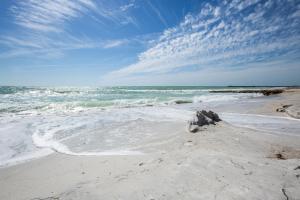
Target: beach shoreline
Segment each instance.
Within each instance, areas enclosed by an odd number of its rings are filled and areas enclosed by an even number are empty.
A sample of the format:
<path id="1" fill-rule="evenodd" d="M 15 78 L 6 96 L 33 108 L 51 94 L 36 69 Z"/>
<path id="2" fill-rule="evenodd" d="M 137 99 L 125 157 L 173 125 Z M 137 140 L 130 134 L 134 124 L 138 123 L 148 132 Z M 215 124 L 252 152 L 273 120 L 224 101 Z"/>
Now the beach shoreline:
<path id="1" fill-rule="evenodd" d="M 208 126 L 196 133 L 190 133 L 186 131 L 185 122 L 181 122 L 176 126 L 170 126 L 168 130 L 177 133 L 160 140 L 156 140 L 142 147 L 144 154 L 138 155 L 77 156 L 56 153 L 20 164 L 0 169 L 0 199 L 88 199 L 222 199 L 300 199 L 300 136 L 273 134 L 266 133 L 262 131 L 233 126 L 223 121 L 214 126 Z M 258 114 L 265 114 L 279 116 L 290 117 L 289 111 L 285 112 L 277 112 L 276 108 L 292 104 L 296 110 L 300 99 L 300 89 L 287 89 L 280 95 L 281 99 L 272 100 L 252 112 Z"/>

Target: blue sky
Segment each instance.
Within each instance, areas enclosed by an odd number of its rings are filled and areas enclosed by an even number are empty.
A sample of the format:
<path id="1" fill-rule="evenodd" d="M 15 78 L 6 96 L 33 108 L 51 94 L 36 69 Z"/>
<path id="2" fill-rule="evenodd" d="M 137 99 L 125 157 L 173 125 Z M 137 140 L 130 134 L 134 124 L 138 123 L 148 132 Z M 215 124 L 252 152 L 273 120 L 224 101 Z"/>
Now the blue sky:
<path id="1" fill-rule="evenodd" d="M 26 0 L 18 1 L 2 0 L 0 9 L 0 85 L 83 86 L 112 85 L 300 85 L 300 1 L 294 0 L 201 1 L 191 0 L 84 0 Z"/>

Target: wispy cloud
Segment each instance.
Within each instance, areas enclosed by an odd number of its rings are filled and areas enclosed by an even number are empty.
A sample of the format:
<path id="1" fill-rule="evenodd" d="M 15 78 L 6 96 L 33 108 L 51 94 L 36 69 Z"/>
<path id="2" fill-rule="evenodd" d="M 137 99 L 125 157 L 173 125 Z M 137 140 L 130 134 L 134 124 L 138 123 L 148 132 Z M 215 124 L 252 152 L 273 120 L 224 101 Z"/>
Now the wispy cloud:
<path id="1" fill-rule="evenodd" d="M 106 42 L 103 46 L 103 48 L 112 48 L 120 46 L 128 42 L 127 40 L 113 40 L 111 41 L 106 41 Z"/>
<path id="2" fill-rule="evenodd" d="M 253 63 L 265 61 L 269 61 L 280 56 L 287 55 L 294 56 L 299 53 L 300 41 L 300 19 L 298 15 L 299 9 L 299 1 L 294 0 L 286 1 L 273 0 L 263 1 L 258 0 L 244 1 L 219 1 L 218 5 L 214 6 L 208 3 L 203 6 L 199 13 L 186 15 L 184 20 L 177 26 L 165 30 L 163 34 L 155 41 L 153 46 L 140 54 L 136 63 L 111 73 L 107 76 L 126 76 L 144 73 L 163 73 L 186 67 L 194 67 L 199 68 L 225 66 L 231 67 L 242 66 L 249 63 Z"/>
<path id="3" fill-rule="evenodd" d="M 129 10 L 129 9 L 134 7 L 135 5 L 135 0 L 131 0 L 129 3 L 124 5 L 120 6 L 120 10 L 124 12 L 125 11 Z"/>
<path id="4" fill-rule="evenodd" d="M 0 36 L 0 44 L 6 47 L 6 50 L 0 54 L 0 58 L 7 58 L 27 55 L 38 55 L 52 58 L 55 57 L 61 57 L 67 50 L 101 48 L 105 49 L 118 47 L 128 42 L 127 40 L 121 39 L 113 39 L 91 38 L 82 34 L 77 34 L 71 30 L 69 26 L 74 21 L 82 17 L 87 16 L 96 23 L 105 23 L 101 21 L 109 20 L 110 23 L 121 24 L 119 25 L 131 23 L 136 25 L 135 21 L 131 16 L 127 16 L 125 11 L 134 6 L 135 1 L 131 1 L 127 4 L 120 8 L 119 4 L 114 4 L 114 2 L 106 3 L 104 1 L 80 0 L 53 0 L 49 1 L 45 0 L 26 0 L 15 2 L 10 8 L 13 23 L 19 27 L 18 31 L 22 34 L 16 34 L 12 33 L 6 35 Z"/>
<path id="5" fill-rule="evenodd" d="M 44 0 L 26 0 L 13 3 L 10 9 L 12 21 L 18 28 L 18 34 L 12 33 L 0 36 L 0 44 L 6 47 L 6 51 L 0 53 L 0 58 L 7 58 L 19 56 L 25 56 L 32 55 L 50 58 L 63 56 L 66 50 L 93 48 L 99 45 L 99 41 L 93 41 L 86 37 L 82 36 L 76 36 L 69 33 L 66 29 L 68 23 L 90 12 L 95 12 L 98 10 L 96 4 L 90 0 L 76 0 L 72 1 L 68 0 L 54 0 L 50 1 Z"/>
<path id="6" fill-rule="evenodd" d="M 150 2 L 152 1 L 146 1 L 150 7 L 156 15 L 158 18 L 162 23 L 162 25 L 163 23 L 165 27 L 168 27 L 168 25 L 160 10 L 152 3 Z"/>
<path id="7" fill-rule="evenodd" d="M 53 58 L 62 57 L 66 51 L 70 50 L 89 49 L 101 48 L 103 49 L 114 48 L 119 46 L 124 45 L 129 41 L 125 40 L 100 40 L 96 41 L 88 38 L 82 37 L 80 38 L 67 34 L 64 35 L 63 40 L 60 39 L 60 36 L 51 36 L 46 37 L 43 35 L 36 34 L 32 34 L 29 36 L 23 36 L 25 37 L 20 36 L 16 37 L 6 36 L 0 37 L 0 44 L 3 44 L 10 49 L 9 50 L 0 54 L 0 58 L 9 58 L 19 56 L 26 56 L 33 55 L 46 58 Z"/>
<path id="8" fill-rule="evenodd" d="M 66 0 L 63 1 L 59 0 L 54 0 L 50 1 L 44 0 L 24 0 L 26 1 L 21 1 L 17 4 L 11 7 L 11 10 L 14 15 L 15 19 L 14 21 L 16 24 L 26 28 L 35 30 L 49 32 L 49 31 L 60 32 L 63 24 L 65 22 L 78 17 L 82 15 L 89 10 L 97 10 L 97 5 L 90 0 L 76 0 L 72 1 Z"/>

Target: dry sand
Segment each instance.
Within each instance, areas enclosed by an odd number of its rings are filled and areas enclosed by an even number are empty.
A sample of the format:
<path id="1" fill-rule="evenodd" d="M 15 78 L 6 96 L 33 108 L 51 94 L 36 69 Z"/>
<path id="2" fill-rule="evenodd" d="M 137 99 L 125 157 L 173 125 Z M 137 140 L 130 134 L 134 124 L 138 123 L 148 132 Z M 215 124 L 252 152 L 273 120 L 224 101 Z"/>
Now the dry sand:
<path id="1" fill-rule="evenodd" d="M 195 133 L 188 133 L 185 129 L 185 122 L 175 127 L 170 125 L 170 131 L 177 131 L 176 137 L 168 138 L 148 144 L 143 147 L 145 154 L 141 155 L 115 156 L 70 156 L 57 153 L 46 157 L 18 165 L 0 169 L 0 199 L 6 200 L 55 199 L 73 200 L 116 199 L 196 199 L 288 199 L 300 199 L 300 137 L 265 133 L 244 128 L 238 128 L 224 122 L 220 122 L 215 126 L 204 127 L 202 131 Z M 286 115 L 286 113 L 275 113 L 274 110 L 281 104 L 296 104 L 300 101 L 299 91 L 282 93 L 284 102 L 271 102 L 262 108 L 261 113 L 271 113 L 279 115 Z"/>

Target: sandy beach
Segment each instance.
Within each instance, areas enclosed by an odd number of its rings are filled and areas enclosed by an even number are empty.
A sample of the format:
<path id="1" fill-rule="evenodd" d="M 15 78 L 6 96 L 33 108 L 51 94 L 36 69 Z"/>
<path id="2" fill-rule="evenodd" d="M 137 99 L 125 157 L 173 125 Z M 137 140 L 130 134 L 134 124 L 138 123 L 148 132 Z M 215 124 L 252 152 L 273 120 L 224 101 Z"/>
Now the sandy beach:
<path id="1" fill-rule="evenodd" d="M 264 200 L 269 199 L 300 199 L 300 135 L 274 134 L 258 130 L 234 126 L 224 121 L 220 122 L 215 125 L 206 126 L 196 133 L 191 133 L 186 130 L 186 121 L 170 124 L 166 130 L 176 133 L 171 136 L 155 140 L 150 143 L 141 145 L 142 155 L 74 156 L 58 153 L 9 167 L 0 168 L 0 199 L 11 200 L 60 200 L 135 199 L 189 199 L 260 199 Z M 250 113 L 288 117 L 292 120 L 298 120 L 285 111 L 276 113 L 276 109 L 285 105 L 294 104 L 289 109 L 294 113 L 299 111 L 300 93 L 299 89 L 290 89 L 280 95 L 280 100 L 271 98 L 266 104 L 250 111 Z M 156 124 L 156 128 L 160 129 L 160 124 Z"/>
<path id="2" fill-rule="evenodd" d="M 300 0 L 2 0 L 0 9 L 0 200 L 300 200 Z"/>

